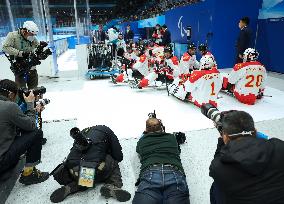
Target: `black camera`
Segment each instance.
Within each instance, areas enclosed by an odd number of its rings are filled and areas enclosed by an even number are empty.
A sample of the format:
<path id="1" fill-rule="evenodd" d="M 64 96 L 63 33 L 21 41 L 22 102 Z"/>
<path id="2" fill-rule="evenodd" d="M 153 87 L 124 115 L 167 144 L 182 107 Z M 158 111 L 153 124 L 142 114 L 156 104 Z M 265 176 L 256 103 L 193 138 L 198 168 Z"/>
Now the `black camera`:
<path id="1" fill-rule="evenodd" d="M 173 132 L 173 134 L 175 137 L 178 144 L 184 144 L 186 140 L 186 138 L 185 133 L 181 132 Z"/>
<path id="2" fill-rule="evenodd" d="M 34 92 L 32 93 L 36 96 L 42 95 L 46 93 L 46 88 L 42 86 L 40 87 L 38 87 L 32 90 Z M 20 88 L 18 91 L 18 94 L 20 98 L 24 96 L 23 95 L 24 93 L 26 97 L 29 96 L 29 95 L 31 91 L 31 90 L 27 89 L 26 87 L 22 87 L 24 88 Z"/>
<path id="3" fill-rule="evenodd" d="M 203 104 L 201 107 L 201 113 L 207 117 L 208 118 L 215 122 L 217 130 L 222 134 L 222 122 L 221 122 L 223 115 L 216 107 L 208 103 L 207 104 Z"/>
<path id="4" fill-rule="evenodd" d="M 149 113 L 148 116 L 150 118 L 158 118 L 156 116 L 155 109 L 153 113 Z"/>
<path id="5" fill-rule="evenodd" d="M 18 75 L 23 74 L 28 71 L 34 66 L 40 65 L 41 63 L 40 59 L 41 60 L 45 60 L 48 56 L 52 54 L 51 50 L 48 48 L 44 50 L 44 48 L 49 44 L 45 43 L 47 42 L 41 41 L 39 45 L 36 49 L 35 52 L 30 54 L 25 57 L 17 57 L 11 56 L 8 58 L 11 64 L 11 69 L 14 74 Z"/>
<path id="6" fill-rule="evenodd" d="M 70 135 L 74 140 L 74 147 L 80 151 L 83 152 L 88 150 L 92 143 L 91 139 L 85 137 L 82 133 L 79 128 L 75 127 L 70 130 Z"/>
<path id="7" fill-rule="evenodd" d="M 50 102 L 50 100 L 48 99 L 41 99 L 35 103 L 37 104 L 35 105 L 39 105 L 44 106 L 49 104 Z"/>

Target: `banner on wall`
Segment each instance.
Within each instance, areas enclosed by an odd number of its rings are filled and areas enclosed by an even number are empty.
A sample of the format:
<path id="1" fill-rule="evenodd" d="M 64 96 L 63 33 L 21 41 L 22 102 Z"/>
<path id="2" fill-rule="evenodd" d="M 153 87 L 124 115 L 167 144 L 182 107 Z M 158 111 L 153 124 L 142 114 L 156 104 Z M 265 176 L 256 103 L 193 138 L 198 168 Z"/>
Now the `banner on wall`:
<path id="1" fill-rule="evenodd" d="M 163 14 L 162 16 L 158 16 L 153 18 L 146 19 L 138 21 L 138 28 L 153 27 L 157 26 L 155 25 L 157 24 L 164 25 L 165 23 L 165 17 Z"/>
<path id="2" fill-rule="evenodd" d="M 260 9 L 259 14 L 259 19 L 277 18 L 281 18 L 284 17 L 284 0 L 263 0 L 263 2 L 262 9 Z"/>

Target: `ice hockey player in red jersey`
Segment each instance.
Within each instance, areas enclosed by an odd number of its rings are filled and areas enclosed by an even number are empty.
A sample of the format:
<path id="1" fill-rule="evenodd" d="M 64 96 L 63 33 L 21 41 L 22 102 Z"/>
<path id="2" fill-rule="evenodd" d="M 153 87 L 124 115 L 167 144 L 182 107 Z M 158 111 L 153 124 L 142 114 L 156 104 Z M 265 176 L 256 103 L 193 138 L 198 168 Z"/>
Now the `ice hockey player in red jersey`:
<path id="1" fill-rule="evenodd" d="M 212 53 L 208 50 L 208 46 L 205 44 L 200 44 L 198 47 L 198 49 L 200 52 L 202 56 L 210 56 L 212 59 L 214 63 L 214 65 L 217 69 L 217 64 L 215 59 Z"/>
<path id="2" fill-rule="evenodd" d="M 133 66 L 133 70 L 132 77 L 129 77 L 129 80 L 133 80 L 133 77 L 136 81 L 138 79 L 142 79 L 143 77 L 149 75 L 148 58 L 146 54 L 145 46 L 141 45 L 140 45 L 137 50 L 139 58 Z"/>
<path id="3" fill-rule="evenodd" d="M 112 82 L 116 84 L 117 83 L 127 82 L 129 78 L 132 78 L 132 72 L 133 74 L 132 68 L 134 64 L 139 58 L 133 51 L 132 47 L 131 46 L 127 46 L 126 48 L 127 52 L 123 54 L 125 55 L 124 56 L 121 61 L 122 61 L 123 64 L 122 67 L 123 72 L 117 76 L 111 76 Z"/>
<path id="4" fill-rule="evenodd" d="M 178 98 L 182 100 L 187 100 L 195 104 L 196 106 L 201 107 L 202 104 L 206 103 L 210 103 L 216 107 L 217 105 L 217 97 L 220 90 L 222 86 L 222 82 L 221 77 L 219 72 L 214 65 L 214 62 L 210 56 L 205 55 L 201 58 L 200 63 L 200 70 L 196 70 L 192 72 L 189 78 L 185 78 L 181 79 L 179 86 L 174 86 L 170 87 L 170 93 Z"/>
<path id="5" fill-rule="evenodd" d="M 259 54 L 254 48 L 249 48 L 244 51 L 243 57 L 243 63 L 236 64 L 231 72 L 228 77 L 224 77 L 223 82 L 223 88 L 233 93 L 236 98 L 242 103 L 246 104 L 251 105 L 255 104 L 256 100 L 262 98 L 264 91 L 265 87 L 265 83 L 267 76 L 265 67 L 261 63 L 257 61 Z"/>
<path id="6" fill-rule="evenodd" d="M 139 89 L 146 87 L 150 85 L 156 85 L 154 84 L 155 82 L 157 87 L 158 86 L 162 85 L 162 83 L 160 79 L 164 79 L 166 76 L 168 81 L 173 81 L 173 73 L 176 72 L 178 76 L 178 69 L 179 71 L 178 63 L 179 65 L 178 59 L 175 55 L 174 57 L 172 53 L 173 52 L 172 48 L 170 46 L 164 48 L 164 54 L 165 60 L 164 58 L 164 63 L 162 63 L 158 66 L 151 72 L 139 82 L 138 87 Z M 160 81 L 158 82 L 156 84 L 156 81 Z"/>
<path id="7" fill-rule="evenodd" d="M 180 71 L 179 75 L 184 74 L 188 74 L 192 72 L 193 70 L 198 69 L 199 69 L 199 63 L 196 59 L 196 54 L 195 56 L 196 49 L 196 45 L 193 43 L 189 43 L 187 47 L 187 52 L 184 53 L 180 61 L 179 68 L 180 68 L 179 72 Z"/>

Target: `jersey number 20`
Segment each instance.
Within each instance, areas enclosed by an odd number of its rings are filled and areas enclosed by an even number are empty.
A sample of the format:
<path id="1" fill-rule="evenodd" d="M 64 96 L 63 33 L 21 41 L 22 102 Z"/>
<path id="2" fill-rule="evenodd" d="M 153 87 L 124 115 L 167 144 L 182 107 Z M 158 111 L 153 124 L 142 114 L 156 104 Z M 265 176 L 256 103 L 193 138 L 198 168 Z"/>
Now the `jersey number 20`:
<path id="1" fill-rule="evenodd" d="M 246 79 L 248 79 L 248 81 L 245 85 L 245 87 L 254 87 L 254 84 L 257 88 L 258 87 L 261 85 L 263 78 L 263 76 L 261 75 L 257 75 L 256 77 L 253 75 L 250 75 L 246 76 Z"/>

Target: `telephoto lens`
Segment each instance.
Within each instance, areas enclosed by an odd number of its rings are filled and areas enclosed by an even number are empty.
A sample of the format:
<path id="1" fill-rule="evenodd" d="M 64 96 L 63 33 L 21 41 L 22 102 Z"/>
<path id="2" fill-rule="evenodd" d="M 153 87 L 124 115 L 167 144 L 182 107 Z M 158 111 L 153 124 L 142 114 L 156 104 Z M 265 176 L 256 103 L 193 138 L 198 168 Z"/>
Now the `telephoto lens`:
<path id="1" fill-rule="evenodd" d="M 39 87 L 38 87 L 33 90 L 33 92 L 35 96 L 45 94 L 46 92 L 46 88 L 43 86 Z"/>
<path id="2" fill-rule="evenodd" d="M 208 103 L 207 104 L 203 104 L 201 107 L 201 113 L 207 117 L 208 118 L 212 120 L 216 123 L 218 123 L 220 121 L 221 117 L 221 112 L 214 106 Z"/>
<path id="3" fill-rule="evenodd" d="M 75 143 L 75 146 L 78 150 L 83 151 L 88 149 L 91 143 L 91 141 L 82 134 L 79 128 L 75 127 L 70 130 L 70 136 L 74 139 Z"/>
<path id="4" fill-rule="evenodd" d="M 220 133 L 221 135 L 222 133 L 222 120 L 221 122 L 222 115 L 220 111 L 214 106 L 208 103 L 207 104 L 203 104 L 201 107 L 201 113 L 213 121 L 214 121 L 215 125 L 217 129 Z"/>

